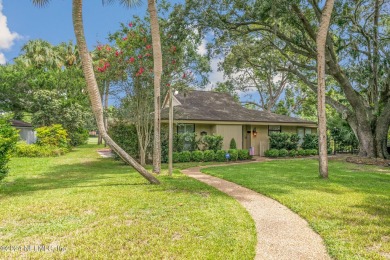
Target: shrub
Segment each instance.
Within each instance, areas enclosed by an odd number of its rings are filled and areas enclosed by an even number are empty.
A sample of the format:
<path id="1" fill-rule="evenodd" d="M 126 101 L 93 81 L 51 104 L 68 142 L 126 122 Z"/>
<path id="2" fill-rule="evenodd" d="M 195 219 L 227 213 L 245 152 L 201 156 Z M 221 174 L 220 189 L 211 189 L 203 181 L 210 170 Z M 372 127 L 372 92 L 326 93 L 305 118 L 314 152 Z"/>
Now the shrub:
<path id="1" fill-rule="evenodd" d="M 173 136 L 173 150 L 177 152 L 188 151 L 193 151 L 198 149 L 199 140 L 198 142 L 196 139 L 196 133 L 182 133 L 178 134 L 176 132 Z"/>
<path id="2" fill-rule="evenodd" d="M 215 157 L 215 152 L 212 150 L 208 150 L 204 151 L 204 160 L 205 162 L 214 161 Z"/>
<path id="3" fill-rule="evenodd" d="M 318 149 L 318 138 L 317 134 L 306 134 L 303 139 L 303 141 L 301 147 L 301 148 L 306 150 L 307 149 Z"/>
<path id="4" fill-rule="evenodd" d="M 238 159 L 238 150 L 234 149 L 229 149 L 228 152 L 230 155 L 230 160 L 235 161 L 239 160 Z"/>
<path id="5" fill-rule="evenodd" d="M 301 149 L 300 148 L 297 152 L 298 155 L 301 156 L 305 156 L 306 154 L 305 150 Z"/>
<path id="6" fill-rule="evenodd" d="M 298 155 L 298 151 L 296 150 L 290 150 L 289 152 L 289 156 L 292 157 L 294 157 Z"/>
<path id="7" fill-rule="evenodd" d="M 318 150 L 316 149 L 310 149 L 309 148 L 308 153 L 311 153 L 308 155 L 318 155 Z"/>
<path id="8" fill-rule="evenodd" d="M 18 142 L 15 149 L 14 155 L 17 157 L 50 157 L 59 156 L 69 152 L 68 148 L 64 148 L 52 146 L 44 146 L 33 144 L 28 144 L 24 142 Z"/>
<path id="9" fill-rule="evenodd" d="M 179 158 L 179 162 L 190 162 L 191 160 L 191 152 L 187 151 L 182 151 L 184 152 L 180 152 L 178 156 Z"/>
<path id="10" fill-rule="evenodd" d="M 290 138 L 286 148 L 288 150 L 294 150 L 298 149 L 298 145 L 300 140 L 300 138 L 298 134 L 290 134 Z"/>
<path id="11" fill-rule="evenodd" d="M 204 153 L 201 151 L 193 151 L 191 155 L 191 157 L 192 161 L 199 162 L 203 161 L 204 159 Z"/>
<path id="12" fill-rule="evenodd" d="M 0 180 L 1 180 L 6 176 L 8 172 L 8 168 L 7 165 L 11 156 L 11 154 L 14 148 L 19 137 L 17 130 L 11 126 L 11 125 L 6 117 L 0 116 Z"/>
<path id="13" fill-rule="evenodd" d="M 214 150 L 214 152 L 218 152 L 217 151 L 222 149 L 223 141 L 223 137 L 220 135 L 206 135 L 202 137 L 201 142 L 204 146 L 205 150 Z"/>
<path id="14" fill-rule="evenodd" d="M 273 149 L 282 149 L 287 147 L 287 143 L 289 139 L 289 134 L 285 133 L 272 133 L 270 136 L 270 148 Z"/>
<path id="15" fill-rule="evenodd" d="M 67 137 L 68 135 L 66 131 L 62 126 L 58 124 L 53 124 L 55 125 L 40 127 L 36 129 L 37 135 L 37 144 L 43 146 L 52 146 L 57 147 L 66 148 L 69 146 Z"/>
<path id="16" fill-rule="evenodd" d="M 225 158 L 226 152 L 223 150 L 218 150 L 215 154 L 215 160 L 219 162 L 223 162 L 226 161 L 226 156 Z"/>
<path id="17" fill-rule="evenodd" d="M 304 155 L 307 156 L 308 156 L 312 155 L 312 149 L 307 149 L 305 150 L 304 151 Z"/>
<path id="18" fill-rule="evenodd" d="M 279 156 L 281 157 L 285 157 L 289 155 L 287 154 L 289 154 L 287 149 L 280 149 L 279 152 Z"/>
<path id="19" fill-rule="evenodd" d="M 274 133 L 270 135 L 270 148 L 273 149 L 283 149 L 292 150 L 297 149 L 300 138 L 299 138 L 298 134 L 284 133 Z"/>
<path id="20" fill-rule="evenodd" d="M 89 137 L 89 133 L 88 130 L 81 128 L 79 130 L 78 128 L 75 132 L 71 132 L 69 133 L 69 137 L 70 141 L 69 142 L 71 146 L 77 146 L 82 145 L 87 143 Z"/>
<path id="21" fill-rule="evenodd" d="M 135 158 L 139 158 L 139 147 L 137 134 L 136 127 L 132 124 L 127 123 L 120 121 L 110 126 L 109 131 L 109 133 L 112 139 L 123 149 L 131 156 Z"/>
<path id="22" fill-rule="evenodd" d="M 237 149 L 236 142 L 234 138 L 232 138 L 230 142 L 229 148 L 232 149 Z"/>
<path id="23" fill-rule="evenodd" d="M 246 160 L 250 158 L 249 151 L 246 149 L 241 149 L 243 150 L 238 150 L 238 159 L 241 160 Z"/>
<path id="24" fill-rule="evenodd" d="M 179 162 L 179 152 L 173 152 L 172 155 L 172 161 L 175 163 Z"/>
<path id="25" fill-rule="evenodd" d="M 279 150 L 275 149 L 270 149 L 266 151 L 265 152 L 265 156 L 268 157 L 278 157 L 279 155 Z"/>

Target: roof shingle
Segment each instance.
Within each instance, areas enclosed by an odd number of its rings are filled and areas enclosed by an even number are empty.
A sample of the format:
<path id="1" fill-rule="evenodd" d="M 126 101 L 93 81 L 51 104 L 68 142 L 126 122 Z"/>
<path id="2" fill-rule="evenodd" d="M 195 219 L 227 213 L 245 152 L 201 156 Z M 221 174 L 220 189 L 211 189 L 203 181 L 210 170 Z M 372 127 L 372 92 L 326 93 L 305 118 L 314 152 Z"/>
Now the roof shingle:
<path id="1" fill-rule="evenodd" d="M 193 90 L 183 93 L 178 94 L 174 97 L 182 104 L 174 107 L 174 120 L 214 121 L 246 122 L 289 123 L 311 124 L 316 125 L 316 123 L 314 122 L 292 117 L 261 111 L 248 109 L 243 107 L 234 100 L 233 97 L 226 93 Z M 161 110 L 161 116 L 162 120 L 168 120 L 168 107 Z"/>

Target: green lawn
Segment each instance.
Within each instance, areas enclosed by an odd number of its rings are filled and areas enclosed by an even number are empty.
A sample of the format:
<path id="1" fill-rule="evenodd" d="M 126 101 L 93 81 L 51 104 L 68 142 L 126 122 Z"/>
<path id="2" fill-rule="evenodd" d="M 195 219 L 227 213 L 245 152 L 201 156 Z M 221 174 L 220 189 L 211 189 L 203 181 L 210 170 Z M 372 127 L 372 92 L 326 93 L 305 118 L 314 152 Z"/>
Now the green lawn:
<path id="1" fill-rule="evenodd" d="M 339 161 L 330 161 L 329 169 L 330 179 L 326 180 L 317 178 L 318 166 L 317 161 L 313 159 L 297 159 L 295 160 L 278 160 L 261 163 L 204 169 L 203 172 L 234 182 L 275 199 L 307 219 L 309 223 L 324 239 L 329 252 L 335 259 L 390 259 L 390 169 L 370 166 L 355 165 Z"/>
<path id="2" fill-rule="evenodd" d="M 244 209 L 233 199 L 214 189 L 181 174 L 176 170 L 173 177 L 161 176 L 162 185 L 156 186 L 147 184 L 145 180 L 123 163 L 109 159 L 100 159 L 96 152 L 97 145 L 87 145 L 61 157 L 53 158 L 13 158 L 10 165 L 11 170 L 9 175 L 0 185 L 0 259 L 25 257 L 31 259 L 138 259 L 142 258 L 159 259 L 253 259 L 255 252 L 256 235 L 253 221 Z M 48 246 L 53 252 L 39 251 L 38 245 Z M 4 246 L 15 246 L 11 251 Z"/>

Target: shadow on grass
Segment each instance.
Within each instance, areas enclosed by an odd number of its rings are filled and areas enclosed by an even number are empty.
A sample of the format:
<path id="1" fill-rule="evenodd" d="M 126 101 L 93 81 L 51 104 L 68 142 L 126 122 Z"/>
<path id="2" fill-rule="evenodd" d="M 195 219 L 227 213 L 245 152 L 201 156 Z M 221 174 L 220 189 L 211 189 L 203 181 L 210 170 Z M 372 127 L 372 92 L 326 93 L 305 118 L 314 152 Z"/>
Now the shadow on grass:
<path id="1" fill-rule="evenodd" d="M 1 184 L 1 194 L 8 196 L 17 196 L 25 193 L 48 190 L 72 188 L 104 187 L 105 186 L 131 186 L 148 185 L 147 181 L 138 177 L 136 172 L 129 166 L 122 164 L 124 163 L 108 159 L 101 158 L 81 163 L 60 164 L 55 166 L 49 167 L 41 173 L 37 175 L 26 175 L 22 177 L 17 177 L 11 182 L 5 182 Z M 120 177 L 123 183 L 118 183 L 118 176 L 124 176 Z"/>

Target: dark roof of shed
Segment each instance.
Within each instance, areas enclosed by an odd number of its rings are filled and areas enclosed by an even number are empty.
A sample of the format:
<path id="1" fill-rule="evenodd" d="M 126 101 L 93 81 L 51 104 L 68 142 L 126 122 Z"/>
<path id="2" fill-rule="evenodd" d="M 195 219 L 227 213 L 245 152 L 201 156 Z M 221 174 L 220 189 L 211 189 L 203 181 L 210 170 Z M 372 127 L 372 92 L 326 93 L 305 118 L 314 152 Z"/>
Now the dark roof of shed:
<path id="1" fill-rule="evenodd" d="M 11 120 L 11 125 L 15 127 L 34 127 L 31 124 L 23 121 L 17 120 Z"/>
<path id="2" fill-rule="evenodd" d="M 174 120 L 214 121 L 248 122 L 287 123 L 317 124 L 314 122 L 278 114 L 244 108 L 234 100 L 232 96 L 226 93 L 192 90 L 184 93 L 181 93 L 174 96 L 181 104 L 174 107 Z M 168 119 L 168 109 L 167 107 L 161 110 L 161 117 L 164 121 Z"/>

